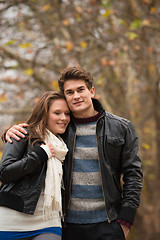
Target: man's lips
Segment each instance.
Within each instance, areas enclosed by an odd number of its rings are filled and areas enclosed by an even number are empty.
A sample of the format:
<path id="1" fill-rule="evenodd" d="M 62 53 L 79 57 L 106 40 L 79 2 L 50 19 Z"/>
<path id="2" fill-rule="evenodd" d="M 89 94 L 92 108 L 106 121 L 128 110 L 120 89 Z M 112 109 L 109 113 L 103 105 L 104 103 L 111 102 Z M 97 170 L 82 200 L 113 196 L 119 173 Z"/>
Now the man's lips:
<path id="1" fill-rule="evenodd" d="M 79 102 L 74 102 L 73 105 L 79 105 L 83 103 L 83 101 L 77 101 Z"/>

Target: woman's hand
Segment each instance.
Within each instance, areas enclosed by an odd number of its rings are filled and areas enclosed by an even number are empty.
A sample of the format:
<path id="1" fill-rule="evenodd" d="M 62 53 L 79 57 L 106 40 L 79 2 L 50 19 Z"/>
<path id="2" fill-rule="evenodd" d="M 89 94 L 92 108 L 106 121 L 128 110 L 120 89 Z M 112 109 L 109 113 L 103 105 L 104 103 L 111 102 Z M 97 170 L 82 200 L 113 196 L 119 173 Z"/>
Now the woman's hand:
<path id="1" fill-rule="evenodd" d="M 46 144 L 49 148 L 53 158 L 54 155 L 54 151 L 55 153 L 53 146 L 50 144 Z"/>
<path id="2" fill-rule="evenodd" d="M 51 153 L 52 157 L 54 157 L 54 153 L 55 153 L 54 149 L 51 144 L 46 144 L 46 146 L 48 147 Z M 45 145 L 45 144 L 41 144 L 41 146 L 44 145 Z"/>

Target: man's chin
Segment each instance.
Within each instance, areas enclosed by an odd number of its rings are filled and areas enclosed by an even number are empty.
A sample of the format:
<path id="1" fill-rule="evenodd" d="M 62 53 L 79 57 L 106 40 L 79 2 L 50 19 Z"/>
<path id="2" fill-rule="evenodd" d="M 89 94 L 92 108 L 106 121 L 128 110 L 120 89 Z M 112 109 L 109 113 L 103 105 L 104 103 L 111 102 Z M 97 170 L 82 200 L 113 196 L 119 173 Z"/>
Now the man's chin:
<path id="1" fill-rule="evenodd" d="M 86 114 L 86 110 L 84 109 L 76 109 L 75 111 L 75 108 L 72 112 L 73 116 L 77 118 L 83 118 Z"/>
<path id="2" fill-rule="evenodd" d="M 82 105 L 74 105 L 71 110 L 71 108 L 69 109 L 73 112 L 71 113 L 76 112 L 74 113 L 81 111 L 85 111 L 85 110 Z"/>

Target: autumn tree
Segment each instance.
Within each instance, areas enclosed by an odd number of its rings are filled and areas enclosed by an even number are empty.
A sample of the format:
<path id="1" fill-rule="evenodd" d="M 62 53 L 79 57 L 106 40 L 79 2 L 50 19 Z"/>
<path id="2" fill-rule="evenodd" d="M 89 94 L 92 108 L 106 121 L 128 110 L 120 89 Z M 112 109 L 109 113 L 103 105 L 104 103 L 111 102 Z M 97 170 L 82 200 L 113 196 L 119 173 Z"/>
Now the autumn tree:
<path id="1" fill-rule="evenodd" d="M 142 238 L 146 240 L 159 240 L 160 232 L 160 205 L 159 201 L 160 193 L 160 146 L 160 54 L 160 29 L 159 25 L 160 11 L 160 1 L 156 0 L 86 0 L 82 1 L 78 0 L 26 0 L 0 1 L 0 73 L 0 113 L 1 133 L 10 124 L 25 120 L 37 98 L 43 92 L 47 90 L 58 90 L 57 79 L 66 66 L 81 66 L 92 73 L 95 79 L 96 97 L 100 99 L 106 109 L 118 115 L 128 118 L 134 123 L 140 139 L 140 153 L 143 161 L 144 183 L 141 206 L 138 212 L 135 224 L 128 239 L 135 240 Z"/>

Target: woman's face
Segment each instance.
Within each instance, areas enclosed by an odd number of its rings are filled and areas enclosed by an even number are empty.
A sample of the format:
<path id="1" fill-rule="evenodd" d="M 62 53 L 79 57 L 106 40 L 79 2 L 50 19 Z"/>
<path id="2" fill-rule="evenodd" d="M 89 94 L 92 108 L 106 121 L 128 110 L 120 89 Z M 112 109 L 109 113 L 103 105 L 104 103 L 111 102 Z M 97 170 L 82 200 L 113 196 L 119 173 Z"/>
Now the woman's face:
<path id="1" fill-rule="evenodd" d="M 65 131 L 70 120 L 70 111 L 66 102 L 64 99 L 57 99 L 53 101 L 49 109 L 48 116 L 47 124 L 47 128 L 54 134 L 56 135 L 59 134 L 63 134 Z"/>

